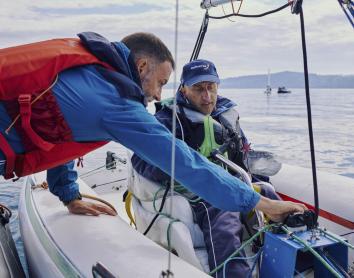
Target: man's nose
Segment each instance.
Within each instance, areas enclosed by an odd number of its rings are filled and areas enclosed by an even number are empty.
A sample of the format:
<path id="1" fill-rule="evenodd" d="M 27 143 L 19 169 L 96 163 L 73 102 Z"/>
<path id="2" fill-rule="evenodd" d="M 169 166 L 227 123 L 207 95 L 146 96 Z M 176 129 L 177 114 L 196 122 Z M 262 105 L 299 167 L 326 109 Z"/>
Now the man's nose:
<path id="1" fill-rule="evenodd" d="M 157 101 L 161 101 L 161 94 L 162 90 L 159 90 L 159 92 L 158 90 L 154 96 L 154 99 Z"/>
<path id="2" fill-rule="evenodd" d="M 208 101 L 210 100 L 210 90 L 209 92 L 208 88 L 204 88 L 202 95 L 202 99 Z"/>

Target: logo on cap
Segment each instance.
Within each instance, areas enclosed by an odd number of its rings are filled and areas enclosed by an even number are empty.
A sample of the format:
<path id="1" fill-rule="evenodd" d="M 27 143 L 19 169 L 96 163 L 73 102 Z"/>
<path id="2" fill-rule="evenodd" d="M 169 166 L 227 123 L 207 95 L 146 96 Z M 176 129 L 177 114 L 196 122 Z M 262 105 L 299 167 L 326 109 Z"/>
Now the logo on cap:
<path id="1" fill-rule="evenodd" d="M 191 67 L 190 69 L 192 70 L 200 68 L 203 68 L 204 70 L 208 70 L 210 65 L 209 64 L 205 64 L 203 65 L 196 65 Z"/>

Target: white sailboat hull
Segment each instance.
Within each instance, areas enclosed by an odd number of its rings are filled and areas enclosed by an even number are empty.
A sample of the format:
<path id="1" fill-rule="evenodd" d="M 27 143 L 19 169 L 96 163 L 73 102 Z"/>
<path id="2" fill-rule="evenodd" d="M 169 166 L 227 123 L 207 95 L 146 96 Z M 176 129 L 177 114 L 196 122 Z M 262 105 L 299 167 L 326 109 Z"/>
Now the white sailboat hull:
<path id="1" fill-rule="evenodd" d="M 159 277 L 161 271 L 167 269 L 167 251 L 142 235 L 128 225 L 128 219 L 123 209 L 122 195 L 125 188 L 118 190 L 106 190 L 102 187 L 98 190 L 100 197 L 109 201 L 115 206 L 120 216 L 114 217 L 103 215 L 97 217 L 73 215 L 47 190 L 41 189 L 32 189 L 31 185 L 41 183 L 46 176 L 42 173 L 27 178 L 26 182 L 21 195 L 19 211 L 21 232 L 23 239 L 30 272 L 35 277 L 69 277 L 73 276 L 92 277 L 91 270 L 93 265 L 100 262 L 117 277 Z M 332 174 L 318 172 L 321 210 L 337 216 L 337 218 L 320 217 L 320 225 L 337 234 L 343 234 L 353 232 L 354 218 L 354 180 L 352 179 Z M 281 171 L 271 179 L 278 192 L 289 199 L 301 201 L 313 206 L 312 180 L 310 170 L 298 167 L 283 165 Z M 175 277 L 207 277 L 209 276 L 173 255 L 172 260 L 172 269 Z M 80 179 L 80 191 L 84 193 L 97 194 Z M 103 182 L 110 176 L 104 173 L 94 178 L 92 183 Z M 352 233 L 346 237 L 350 243 L 354 245 L 354 237 Z M 354 259 L 354 253 L 350 250 L 349 263 L 352 266 Z M 347 220 L 343 223 L 338 219 Z"/>
<path id="2" fill-rule="evenodd" d="M 133 229 L 119 216 L 115 217 L 104 215 L 97 217 L 77 215 L 70 214 L 60 201 L 47 190 L 41 189 L 31 189 L 32 184 L 41 183 L 45 176 L 42 174 L 28 177 L 21 195 L 19 211 L 20 215 L 20 225 L 30 272 L 33 277 L 92 277 L 92 266 L 99 262 L 103 264 L 111 273 L 120 278 L 129 277 L 159 277 L 162 271 L 167 269 L 168 252 Z M 172 254 L 172 264 L 175 277 L 209 277 L 205 274 Z M 92 189 L 80 180 L 80 191 L 95 195 Z M 120 215 L 124 213 L 117 204 L 121 199 L 121 194 L 116 193 L 114 202 Z"/>

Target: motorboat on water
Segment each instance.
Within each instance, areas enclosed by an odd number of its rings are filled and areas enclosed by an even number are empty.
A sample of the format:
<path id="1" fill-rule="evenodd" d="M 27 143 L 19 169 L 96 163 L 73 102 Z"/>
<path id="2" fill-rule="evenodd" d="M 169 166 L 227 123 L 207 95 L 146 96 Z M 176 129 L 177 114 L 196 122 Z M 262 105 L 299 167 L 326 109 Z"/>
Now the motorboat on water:
<path id="1" fill-rule="evenodd" d="M 132 214 L 138 230 L 133 227 L 123 196 L 133 179 L 143 188 L 150 185 L 144 179 L 131 172 L 130 166 L 119 163 L 119 167 L 94 173 L 82 174 L 79 180 L 80 192 L 101 198 L 113 205 L 119 213 L 116 217 L 104 215 L 97 217 L 70 214 L 60 201 L 43 186 L 46 176 L 45 172 L 30 176 L 25 180 L 20 199 L 19 210 L 20 226 L 30 273 L 34 277 L 91 277 L 95 271 L 103 277 L 158 277 L 166 268 L 168 251 L 161 246 L 167 246 L 166 239 L 169 221 L 162 217 L 153 227 L 148 238 L 141 234 L 145 228 L 138 228 L 144 221 L 139 216 L 142 207 L 136 204 L 139 200 L 134 199 Z M 338 237 L 354 245 L 354 203 L 352 199 L 354 195 L 353 179 L 325 172 L 318 172 L 318 178 L 321 185 L 320 196 L 321 201 L 319 225 L 343 237 Z M 194 245 L 193 241 L 197 237 L 179 222 L 172 225 L 170 237 L 174 252 L 172 258 L 171 269 L 175 277 L 206 277 L 203 255 L 196 254 L 202 251 L 200 247 L 194 248 L 195 254 L 188 253 Z M 305 203 L 309 207 L 313 207 L 311 170 L 286 164 L 270 179 L 276 190 L 283 199 Z M 346 258 L 348 266 L 354 267 L 354 250 L 350 250 Z M 287 253 L 278 246 L 277 260 Z M 307 270 L 304 277 L 312 277 L 313 272 Z M 181 206 L 176 202 L 174 211 L 179 211 Z M 271 277 L 284 277 L 275 271 Z M 305 252 L 306 248 L 299 246 L 300 251 Z M 288 240 L 295 244 L 293 240 L 288 237 L 282 240 Z M 328 241 L 323 247 L 326 251 L 326 244 L 330 246 Z M 112 276 L 103 276 L 107 272 Z M 252 252 L 248 251 L 251 257 Z"/>
<path id="2" fill-rule="evenodd" d="M 286 94 L 291 93 L 291 90 L 289 90 L 284 86 L 280 86 L 282 87 L 278 87 L 278 89 L 277 93 L 280 94 Z"/>

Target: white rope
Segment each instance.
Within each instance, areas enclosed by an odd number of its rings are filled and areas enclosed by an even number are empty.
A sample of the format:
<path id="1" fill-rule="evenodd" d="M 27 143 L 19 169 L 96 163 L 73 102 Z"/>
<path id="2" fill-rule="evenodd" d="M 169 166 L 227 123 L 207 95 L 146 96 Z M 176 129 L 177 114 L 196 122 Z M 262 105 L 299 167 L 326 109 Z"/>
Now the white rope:
<path id="1" fill-rule="evenodd" d="M 174 184 L 175 176 L 175 155 L 176 133 L 176 99 L 177 77 L 177 57 L 178 35 L 178 16 L 179 4 L 179 0 L 176 0 L 175 11 L 175 31 L 174 52 L 175 64 L 174 79 L 174 83 L 173 87 L 174 93 L 173 112 L 172 131 L 173 135 L 172 139 L 171 170 L 171 178 L 170 182 L 171 186 L 170 195 L 170 203 L 169 214 L 172 215 L 173 205 Z M 168 276 L 170 272 L 171 274 L 171 261 L 172 247 L 170 246 L 168 254 Z"/>
<path id="2" fill-rule="evenodd" d="M 206 211 L 208 221 L 209 229 L 210 240 L 212 249 L 213 256 L 214 262 L 214 268 L 218 267 L 217 266 L 217 264 L 216 259 L 214 246 L 213 241 L 211 227 L 210 217 L 208 211 L 208 210 L 204 202 L 200 202 L 204 207 Z M 218 278 L 218 274 L 216 271 L 215 275 L 217 275 L 214 277 Z"/>

